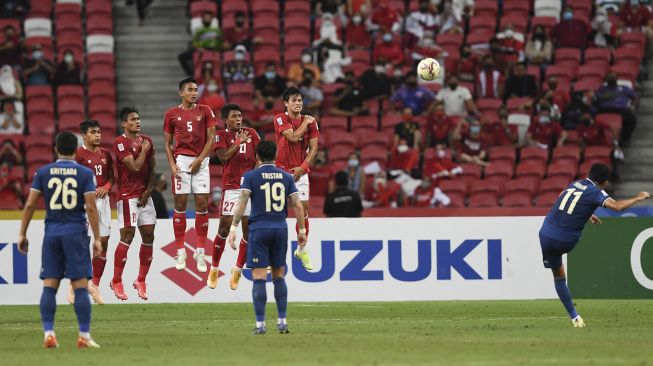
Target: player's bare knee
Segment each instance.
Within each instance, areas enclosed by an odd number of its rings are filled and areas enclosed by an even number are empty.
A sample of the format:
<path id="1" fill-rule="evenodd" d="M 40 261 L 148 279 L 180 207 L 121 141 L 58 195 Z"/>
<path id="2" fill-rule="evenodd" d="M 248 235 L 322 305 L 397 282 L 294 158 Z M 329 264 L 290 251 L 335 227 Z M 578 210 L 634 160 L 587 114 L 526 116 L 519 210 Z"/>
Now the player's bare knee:
<path id="1" fill-rule="evenodd" d="M 253 269 L 252 270 L 252 278 L 255 280 L 266 280 L 267 278 L 267 268 L 255 268 Z"/>
<path id="2" fill-rule="evenodd" d="M 272 271 L 272 276 L 273 280 L 280 279 L 284 278 L 285 274 L 285 267 L 281 267 L 279 268 L 273 268 Z"/>
<path id="3" fill-rule="evenodd" d="M 564 266 L 562 266 L 556 269 L 552 269 L 552 272 L 555 280 L 562 280 L 566 279 L 566 274 L 564 268 Z"/>
<path id="4" fill-rule="evenodd" d="M 179 212 L 183 212 L 186 210 L 187 206 L 187 195 L 181 194 L 177 194 L 175 195 L 174 196 L 174 209 Z"/>
<path id="5" fill-rule="evenodd" d="M 197 194 L 193 197 L 195 197 L 195 204 L 196 212 L 207 212 L 208 210 L 208 194 Z"/>
<path id="6" fill-rule="evenodd" d="M 223 238 L 226 238 L 229 234 L 230 227 L 233 221 L 231 216 L 223 216 L 220 220 L 220 222 L 218 230 L 218 235 Z"/>

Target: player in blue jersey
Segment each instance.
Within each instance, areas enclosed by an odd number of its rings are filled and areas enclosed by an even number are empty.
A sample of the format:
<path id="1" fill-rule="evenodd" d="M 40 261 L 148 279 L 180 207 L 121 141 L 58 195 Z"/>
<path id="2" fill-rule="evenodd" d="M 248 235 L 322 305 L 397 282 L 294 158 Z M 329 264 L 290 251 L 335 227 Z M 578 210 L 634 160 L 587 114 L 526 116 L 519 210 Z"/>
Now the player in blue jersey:
<path id="1" fill-rule="evenodd" d="M 287 297 L 287 288 L 284 277 L 288 245 L 287 206 L 292 207 L 299 226 L 297 237 L 298 245 L 303 248 L 306 244 L 306 230 L 303 219 L 304 215 L 298 192 L 292 175 L 275 166 L 277 151 L 275 143 L 271 141 L 262 141 L 256 148 L 257 159 L 260 163 L 259 167 L 244 174 L 241 186 L 241 192 L 227 241 L 235 251 L 236 230 L 244 214 L 247 204 L 251 196 L 251 214 L 249 218 L 249 236 L 247 252 L 247 266 L 252 268 L 253 286 L 252 294 L 256 320 L 255 334 L 266 334 L 265 319 L 267 267 L 271 267 L 274 289 L 274 294 L 278 311 L 277 329 L 281 334 L 289 333 L 286 319 Z"/>
<path id="2" fill-rule="evenodd" d="M 36 207 L 37 201 L 42 194 L 46 204 L 45 231 L 42 252 L 42 261 L 40 277 L 44 282 L 40 305 L 41 320 L 45 334 L 44 344 L 45 348 L 57 348 L 58 344 L 54 330 L 54 319 L 56 308 L 56 294 L 61 279 L 65 277 L 70 279 L 75 292 L 74 307 L 78 321 L 79 329 L 78 348 L 97 348 L 101 347 L 90 337 L 91 307 L 88 291 L 88 281 L 92 276 L 88 237 L 86 224 L 87 218 L 94 236 L 93 251 L 94 256 L 98 256 L 102 249 L 95 196 L 96 186 L 94 173 L 88 168 L 75 162 L 75 154 L 77 147 L 77 137 L 68 131 L 59 134 L 56 139 L 57 161 L 46 165 L 38 169 L 33 178 L 31 189 L 23 214 L 18 241 L 19 251 L 26 255 L 28 249 L 27 230 Z"/>
<path id="3" fill-rule="evenodd" d="M 544 267 L 552 269 L 556 292 L 571 318 L 574 327 L 584 327 L 585 323 L 575 309 L 566 280 L 566 275 L 561 255 L 571 252 L 577 244 L 581 236 L 583 228 L 588 221 L 594 224 L 601 224 L 601 220 L 593 213 L 597 207 L 605 207 L 618 212 L 650 197 L 649 192 L 641 192 L 635 197 L 625 200 L 617 201 L 611 198 L 603 189 L 607 186 L 610 173 L 608 166 L 598 163 L 591 166 L 587 178 L 570 183 L 561 193 L 558 199 L 546 217 L 539 233 L 540 243 L 543 256 Z"/>

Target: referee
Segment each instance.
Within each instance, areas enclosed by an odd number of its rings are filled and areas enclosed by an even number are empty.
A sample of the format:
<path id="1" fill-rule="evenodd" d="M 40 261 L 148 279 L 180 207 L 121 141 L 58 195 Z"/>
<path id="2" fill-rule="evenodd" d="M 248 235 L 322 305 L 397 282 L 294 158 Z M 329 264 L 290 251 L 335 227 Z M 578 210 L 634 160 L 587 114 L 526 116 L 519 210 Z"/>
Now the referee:
<path id="1" fill-rule="evenodd" d="M 360 217 L 363 209 L 359 192 L 352 190 L 348 188 L 348 174 L 344 171 L 338 171 L 335 176 L 336 188 L 334 192 L 328 194 L 326 198 L 323 213 L 328 217 Z"/>

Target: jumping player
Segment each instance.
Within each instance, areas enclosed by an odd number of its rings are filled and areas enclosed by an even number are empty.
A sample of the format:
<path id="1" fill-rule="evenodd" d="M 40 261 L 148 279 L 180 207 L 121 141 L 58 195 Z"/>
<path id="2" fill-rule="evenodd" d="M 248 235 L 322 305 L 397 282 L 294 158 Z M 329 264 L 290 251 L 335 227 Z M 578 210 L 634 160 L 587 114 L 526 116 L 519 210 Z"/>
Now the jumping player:
<path id="1" fill-rule="evenodd" d="M 228 241 L 232 248 L 236 249 L 236 231 L 251 197 L 251 210 L 249 238 L 247 249 L 247 266 L 252 268 L 253 284 L 252 296 L 256 319 L 254 334 L 266 334 L 265 321 L 265 309 L 267 298 L 266 284 L 267 274 L 267 267 L 271 266 L 275 299 L 278 311 L 277 329 L 281 334 L 289 333 L 286 320 L 287 302 L 287 288 L 284 277 L 288 243 L 287 212 L 287 205 L 293 208 L 297 221 L 298 231 L 297 238 L 300 249 L 306 245 L 306 230 L 304 226 L 303 211 L 293 177 L 275 166 L 276 146 L 272 141 L 263 141 L 257 147 L 257 156 L 261 163 L 259 167 L 246 173 L 243 178 L 240 196 L 229 232 Z"/>
<path id="2" fill-rule="evenodd" d="M 176 269 L 183 270 L 186 266 L 185 234 L 186 228 L 186 212 L 188 197 L 190 193 L 194 194 L 196 213 L 195 226 L 198 238 L 198 246 L 193 256 L 196 261 L 198 272 L 206 272 L 205 246 L 207 241 L 208 223 L 208 199 L 210 188 L 209 155 L 211 151 L 215 134 L 216 118 L 210 107 L 203 105 L 196 104 L 198 93 L 197 82 L 192 78 L 185 78 L 179 84 L 179 93 L 182 101 L 180 105 L 171 108 L 166 111 L 164 119 L 164 128 L 166 157 L 170 166 L 172 178 L 172 188 L 174 196 L 173 228 L 177 250 L 176 263 Z"/>
<path id="3" fill-rule="evenodd" d="M 114 259 L 114 276 L 110 286 L 117 298 L 121 300 L 127 300 L 122 280 L 122 275 L 127 259 L 128 250 L 135 235 L 135 227 L 138 226 L 142 241 L 139 254 L 140 263 L 138 277 L 132 286 L 137 290 L 138 296 L 144 300 L 148 299 L 145 280 L 152 261 L 153 251 L 154 232 L 156 221 L 156 214 L 150 194 L 153 188 L 156 170 L 154 151 L 151 138 L 141 134 L 141 119 L 138 111 L 132 107 L 124 107 L 120 112 L 120 116 L 124 133 L 114 140 L 114 151 L 117 160 L 119 191 L 119 199 L 117 203 L 118 219 L 120 230 L 120 241 L 116 249 Z"/>
<path id="4" fill-rule="evenodd" d="M 55 348 L 59 346 L 54 330 L 54 321 L 56 309 L 56 293 L 62 278 L 66 277 L 70 279 L 75 292 L 74 305 L 79 327 L 78 348 L 97 348 L 101 347 L 90 337 L 91 305 L 88 293 L 88 280 L 91 276 L 91 262 L 86 223 L 87 217 L 94 237 L 93 248 L 94 258 L 102 251 L 96 203 L 96 187 L 93 171 L 74 162 L 77 139 L 71 132 L 65 131 L 56 136 L 56 145 L 57 161 L 46 165 L 37 170 L 33 178 L 31 190 L 24 209 L 18 240 L 19 251 L 23 254 L 27 254 L 28 244 L 26 233 L 36 207 L 37 201 L 43 193 L 46 206 L 45 231 L 42 252 L 42 261 L 40 277 L 45 282 L 40 301 L 40 309 L 42 324 L 45 333 L 44 340 L 44 348 Z"/>
<path id="5" fill-rule="evenodd" d="M 236 104 L 226 104 L 221 111 L 221 118 L 225 121 L 226 129 L 218 131 L 214 147 L 217 151 L 217 155 L 223 164 L 223 173 L 221 214 L 218 232 L 215 238 L 211 269 L 207 281 L 208 287 L 216 289 L 219 272 L 219 263 L 224 250 L 225 244 L 232 222 L 236 204 L 240 196 L 240 186 L 244 173 L 254 168 L 256 164 L 256 147 L 260 142 L 260 138 L 254 129 L 242 127 L 242 109 Z M 231 271 L 232 275 L 229 288 L 236 291 L 241 275 L 242 269 L 245 264 L 247 252 L 248 220 L 242 220 L 242 227 L 243 236 L 241 240 L 236 265 Z M 250 217 L 250 204 L 248 203 L 244 211 L 244 217 Z"/>
<path id="6" fill-rule="evenodd" d="M 608 166 L 599 163 L 592 165 L 587 178 L 570 183 L 560 196 L 546 217 L 539 233 L 540 243 L 542 251 L 544 267 L 552 269 L 556 291 L 571 319 L 574 327 L 584 327 L 585 323 L 574 307 L 570 292 L 566 282 L 566 275 L 561 255 L 571 252 L 577 244 L 581 236 L 583 228 L 588 221 L 594 224 L 601 224 L 601 220 L 593 214 L 597 207 L 604 207 L 617 211 L 621 211 L 651 196 L 648 192 L 641 192 L 636 196 L 627 200 L 617 201 L 611 198 L 604 190 L 607 185 L 610 172 Z"/>
<path id="7" fill-rule="evenodd" d="M 309 203 L 309 165 L 317 153 L 319 132 L 315 118 L 301 114 L 303 106 L 303 95 L 299 89 L 294 87 L 290 87 L 283 92 L 284 105 L 287 111 L 276 115 L 274 118 L 275 134 L 278 150 L 277 166 L 291 173 L 296 183 L 305 216 L 304 221 L 308 237 L 309 227 L 308 213 Z M 308 252 L 305 247 L 300 247 L 295 251 L 294 256 L 301 260 L 303 266 L 308 270 L 313 269 Z M 297 232 L 299 227 L 295 226 Z"/>

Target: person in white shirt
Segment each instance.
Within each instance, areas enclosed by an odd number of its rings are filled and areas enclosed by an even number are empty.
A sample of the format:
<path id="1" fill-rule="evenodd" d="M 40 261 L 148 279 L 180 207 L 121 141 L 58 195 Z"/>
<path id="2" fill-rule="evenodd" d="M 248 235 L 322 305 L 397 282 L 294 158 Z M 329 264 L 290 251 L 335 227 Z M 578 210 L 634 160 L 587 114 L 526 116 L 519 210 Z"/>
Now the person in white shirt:
<path id="1" fill-rule="evenodd" d="M 469 113 L 477 114 L 477 109 L 473 100 L 472 95 L 466 87 L 458 85 L 458 81 L 457 76 L 453 75 L 448 78 L 447 87 L 440 90 L 436 96 L 436 101 L 444 105 L 445 113 L 448 116 L 465 116 Z"/>

